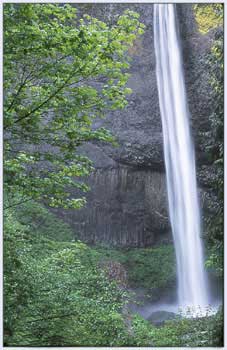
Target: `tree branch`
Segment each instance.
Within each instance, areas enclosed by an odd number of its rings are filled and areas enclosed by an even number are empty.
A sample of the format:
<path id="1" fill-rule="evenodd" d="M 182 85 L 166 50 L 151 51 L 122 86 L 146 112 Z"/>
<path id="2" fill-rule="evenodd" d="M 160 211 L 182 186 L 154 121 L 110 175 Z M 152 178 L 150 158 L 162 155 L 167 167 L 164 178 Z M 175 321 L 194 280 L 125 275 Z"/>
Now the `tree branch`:
<path id="1" fill-rule="evenodd" d="M 8 209 L 19 205 L 32 200 L 34 198 L 29 198 L 31 199 L 26 199 L 26 200 L 15 203 L 9 206 L 3 208 L 3 210 L 7 210 Z"/>
<path id="2" fill-rule="evenodd" d="M 52 316 L 44 318 L 37 319 L 30 321 L 24 322 L 27 323 L 31 323 L 43 321 L 54 319 L 58 319 L 59 317 L 59 319 L 71 316 L 78 316 L 78 312 L 77 314 L 73 313 L 68 313 L 70 314 L 66 314 L 60 315 Z"/>

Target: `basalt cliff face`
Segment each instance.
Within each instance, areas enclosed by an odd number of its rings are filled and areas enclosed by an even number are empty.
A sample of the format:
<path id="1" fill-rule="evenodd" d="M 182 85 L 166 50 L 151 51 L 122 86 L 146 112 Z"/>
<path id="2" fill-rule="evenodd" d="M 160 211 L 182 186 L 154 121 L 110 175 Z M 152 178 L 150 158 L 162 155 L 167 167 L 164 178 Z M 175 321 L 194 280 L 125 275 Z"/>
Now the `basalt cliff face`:
<path id="1" fill-rule="evenodd" d="M 155 71 L 155 55 L 153 39 L 153 4 L 118 4 L 75 4 L 79 11 L 90 14 L 105 21 L 114 21 L 118 14 L 129 8 L 140 13 L 140 19 L 146 26 L 145 34 L 138 40 L 129 52 L 132 60 L 128 85 L 133 91 L 128 100 L 128 106 L 123 110 L 111 112 L 107 115 L 105 120 L 99 120 L 95 121 L 95 127 L 106 126 L 116 137 L 120 147 L 114 147 L 110 145 L 88 143 L 79 150 L 93 160 L 95 169 L 86 182 L 90 185 L 91 189 L 87 196 L 87 206 L 80 210 L 56 210 L 58 214 L 73 227 L 76 235 L 83 241 L 115 246 L 129 247 L 150 246 L 171 240 L 166 188 L 162 140 L 162 131 Z M 208 117 L 212 110 L 212 103 L 209 92 L 209 71 L 205 65 L 205 58 L 210 49 L 211 38 L 200 34 L 197 29 L 191 4 L 177 4 L 177 9 L 182 47 L 186 86 L 191 117 L 191 126 L 196 148 L 197 163 L 199 167 L 210 167 L 203 148 L 204 141 L 201 132 L 205 132 L 209 128 Z M 203 175 L 200 181 L 201 193 L 204 193 Z"/>

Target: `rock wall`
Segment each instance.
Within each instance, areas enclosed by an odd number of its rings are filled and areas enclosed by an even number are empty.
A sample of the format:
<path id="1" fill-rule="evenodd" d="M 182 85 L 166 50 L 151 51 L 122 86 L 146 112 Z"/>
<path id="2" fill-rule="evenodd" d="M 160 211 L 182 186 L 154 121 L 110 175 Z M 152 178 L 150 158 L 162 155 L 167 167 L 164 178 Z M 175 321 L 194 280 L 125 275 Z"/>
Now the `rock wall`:
<path id="1" fill-rule="evenodd" d="M 152 172 L 148 170 L 139 170 L 135 168 L 130 168 L 126 166 L 118 166 L 120 167 L 105 169 L 96 169 L 89 179 L 91 190 L 87 196 L 87 206 L 76 213 L 72 210 L 67 213 L 67 219 L 71 225 L 82 240 L 90 243 L 103 244 L 107 244 L 113 246 L 125 246 L 136 247 L 149 246 L 166 239 L 165 233 L 168 228 L 168 218 L 166 207 L 165 176 L 159 172 Z M 160 235 L 156 236 L 157 230 Z M 65 212 L 62 216 L 65 217 Z"/>
<path id="2" fill-rule="evenodd" d="M 161 119 L 159 109 L 155 69 L 155 56 L 153 40 L 153 4 L 74 4 L 81 13 L 85 12 L 106 21 L 114 21 L 117 15 L 127 8 L 140 12 L 140 19 L 146 26 L 146 31 L 142 38 L 137 41 L 129 53 L 132 57 L 131 74 L 128 85 L 133 91 L 128 100 L 128 106 L 124 110 L 111 112 L 107 115 L 105 120 L 99 120 L 95 121 L 95 127 L 106 126 L 116 137 L 119 144 L 118 148 L 105 144 L 94 144 L 90 143 L 80 148 L 80 152 L 88 156 L 93 160 L 96 171 L 86 180 L 92 189 L 87 196 L 87 205 L 84 209 L 71 211 L 56 210 L 58 214 L 71 224 L 76 234 L 83 241 L 108 245 L 123 246 L 150 246 L 162 241 L 171 240 L 170 227 L 168 217 L 166 188 L 163 155 Z M 200 133 L 209 128 L 208 117 L 212 108 L 209 96 L 209 73 L 204 64 L 206 54 L 210 47 L 210 37 L 199 34 L 196 25 L 191 4 L 176 4 L 177 9 L 182 45 L 186 85 L 191 116 L 191 126 L 196 145 L 197 164 L 206 165 L 208 161 L 203 150 L 203 138 Z"/>

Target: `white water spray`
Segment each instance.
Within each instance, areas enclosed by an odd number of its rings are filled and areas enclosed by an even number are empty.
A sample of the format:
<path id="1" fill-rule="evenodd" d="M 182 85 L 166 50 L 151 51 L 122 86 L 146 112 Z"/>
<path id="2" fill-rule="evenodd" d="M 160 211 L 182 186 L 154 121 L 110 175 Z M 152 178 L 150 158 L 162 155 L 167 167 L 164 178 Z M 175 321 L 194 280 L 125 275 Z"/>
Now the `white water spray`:
<path id="1" fill-rule="evenodd" d="M 178 285 L 178 302 L 180 307 L 203 308 L 208 306 L 207 286 L 203 258 L 202 245 L 200 237 L 200 211 L 198 201 L 195 166 L 194 150 L 190 134 L 189 125 L 189 114 L 186 96 L 182 62 L 176 22 L 175 4 L 154 4 L 154 32 L 156 63 L 156 71 L 163 132 L 165 165 L 166 170 L 169 210 L 176 254 Z"/>

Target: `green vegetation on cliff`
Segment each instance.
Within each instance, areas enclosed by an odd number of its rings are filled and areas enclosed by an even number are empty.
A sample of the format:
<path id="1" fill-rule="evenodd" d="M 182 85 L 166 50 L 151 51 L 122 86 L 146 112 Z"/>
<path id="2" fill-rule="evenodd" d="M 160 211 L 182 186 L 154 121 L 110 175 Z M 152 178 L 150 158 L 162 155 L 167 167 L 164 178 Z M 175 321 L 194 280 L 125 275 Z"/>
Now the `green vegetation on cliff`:
<path id="1" fill-rule="evenodd" d="M 220 275 L 223 275 L 224 229 L 224 141 L 224 49 L 223 30 L 224 8 L 223 4 L 198 4 L 194 6 L 195 14 L 199 29 L 204 34 L 213 32 L 212 41 L 212 46 L 207 58 L 207 62 L 210 72 L 210 83 L 212 90 L 211 97 L 213 104 L 213 113 L 207 117 L 210 124 L 209 131 L 205 132 L 206 140 L 205 151 L 209 156 L 212 167 L 214 171 L 208 175 L 210 189 L 216 199 L 214 204 L 215 208 L 210 215 L 205 218 L 206 228 L 205 236 L 208 247 L 209 255 L 206 265 Z"/>
<path id="2" fill-rule="evenodd" d="M 150 296 L 155 299 L 155 296 L 158 290 L 160 292 L 169 288 L 175 288 L 176 271 L 175 262 L 175 254 L 173 245 L 165 245 L 151 248 L 144 248 L 118 249 L 96 247 L 96 251 L 100 253 L 104 261 L 112 260 L 120 262 L 125 267 L 127 274 L 128 285 L 132 288 L 140 287 L 146 289 Z"/>

